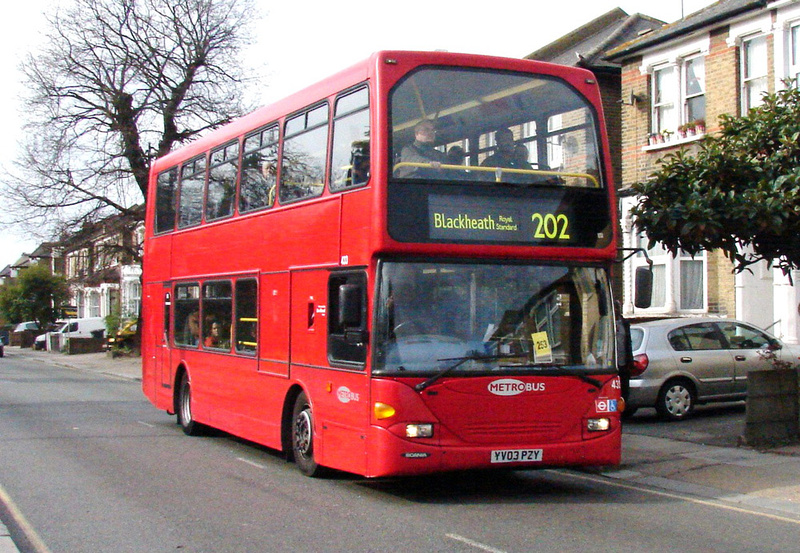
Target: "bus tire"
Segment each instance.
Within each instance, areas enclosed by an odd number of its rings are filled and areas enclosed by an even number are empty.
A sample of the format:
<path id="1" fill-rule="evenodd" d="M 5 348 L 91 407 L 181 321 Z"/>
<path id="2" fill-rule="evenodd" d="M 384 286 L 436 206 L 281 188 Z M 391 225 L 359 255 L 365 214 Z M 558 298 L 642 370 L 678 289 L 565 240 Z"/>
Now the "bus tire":
<path id="1" fill-rule="evenodd" d="M 298 468 L 304 475 L 312 477 L 317 476 L 320 472 L 320 466 L 314 461 L 313 416 L 311 406 L 305 393 L 301 392 L 296 399 L 293 410 L 291 430 L 292 451 L 295 462 Z"/>
<path id="2" fill-rule="evenodd" d="M 191 401 L 191 386 L 187 371 L 182 371 L 177 390 L 176 415 L 178 423 L 186 435 L 195 436 L 202 434 L 202 425 L 195 421 L 192 414 Z"/>

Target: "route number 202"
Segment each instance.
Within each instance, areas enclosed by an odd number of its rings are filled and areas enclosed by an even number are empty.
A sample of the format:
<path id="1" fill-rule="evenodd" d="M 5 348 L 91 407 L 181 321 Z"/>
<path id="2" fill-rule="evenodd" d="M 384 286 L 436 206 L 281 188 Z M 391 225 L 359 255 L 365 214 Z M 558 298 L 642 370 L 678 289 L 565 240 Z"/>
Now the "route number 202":
<path id="1" fill-rule="evenodd" d="M 535 213 L 531 216 L 535 226 L 534 238 L 538 239 L 561 240 L 566 240 L 570 239 L 569 230 L 569 218 L 564 214 L 555 215 L 551 213 L 543 214 L 539 213 Z"/>

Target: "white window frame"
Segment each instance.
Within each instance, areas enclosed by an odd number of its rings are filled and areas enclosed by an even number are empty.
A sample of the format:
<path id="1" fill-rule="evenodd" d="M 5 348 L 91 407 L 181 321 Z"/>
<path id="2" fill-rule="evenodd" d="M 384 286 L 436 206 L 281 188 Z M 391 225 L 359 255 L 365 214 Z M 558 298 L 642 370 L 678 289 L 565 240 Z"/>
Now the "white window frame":
<path id="1" fill-rule="evenodd" d="M 640 247 L 646 249 L 654 270 L 653 292 L 653 302 L 649 308 L 641 309 L 633 307 L 633 277 L 637 268 L 649 266 L 645 257 L 641 252 L 632 256 L 624 263 L 625 295 L 624 313 L 628 314 L 651 315 L 678 314 L 704 314 L 708 312 L 708 257 L 706 252 L 701 252 L 693 258 L 684 252 L 679 252 L 679 256 L 673 256 L 658 243 L 652 248 L 647 248 L 649 239 L 633 225 L 630 213 L 631 208 L 638 203 L 637 197 L 626 197 L 621 200 L 620 211 L 623 223 L 623 243 L 625 247 L 634 248 Z M 682 303 L 684 296 L 681 290 L 681 279 L 684 262 L 689 263 L 703 263 L 700 270 L 702 298 L 700 307 L 692 308 L 684 307 Z M 697 288 L 698 283 L 692 283 L 692 290 Z M 662 300 L 656 300 L 660 296 Z"/>
<path id="2" fill-rule="evenodd" d="M 706 113 L 706 105 L 705 101 L 706 93 L 706 89 L 705 64 L 706 56 L 697 53 L 696 55 L 688 56 L 682 60 L 681 67 L 681 97 L 682 105 L 681 124 L 687 124 L 700 119 L 705 121 Z M 688 69 L 690 65 L 698 61 L 702 59 L 702 76 L 696 76 L 697 81 L 701 88 L 701 92 L 692 94 L 691 95 L 688 89 L 690 82 L 688 75 Z M 689 116 L 689 102 L 694 99 L 703 97 L 703 112 L 701 116 Z"/>
<path id="3" fill-rule="evenodd" d="M 651 133 L 658 134 L 665 130 L 675 133 L 680 125 L 689 123 L 686 105 L 687 101 L 686 86 L 686 63 L 700 57 L 707 58 L 710 51 L 710 33 L 706 33 L 675 42 L 666 47 L 654 50 L 644 55 L 639 69 L 641 74 L 650 76 L 651 114 Z M 674 89 L 672 93 L 675 111 L 671 121 L 660 121 L 656 113 L 656 108 L 661 106 L 668 102 L 657 103 L 656 86 L 656 72 L 673 67 L 675 81 L 673 85 Z M 703 95 L 706 96 L 705 77 L 705 61 L 704 59 Z"/>
<path id="4" fill-rule="evenodd" d="M 654 149 L 696 140 L 705 134 L 706 101 L 706 85 L 705 68 L 706 54 L 701 51 L 696 51 L 676 59 L 673 63 L 652 66 L 650 70 L 651 94 L 651 136 L 657 137 L 644 149 Z M 695 66 L 703 75 L 696 75 L 691 82 L 699 85 L 699 92 L 689 93 L 690 78 L 688 78 L 689 68 L 700 60 L 703 60 Z M 659 73 L 663 71 L 670 71 L 671 75 L 667 77 L 669 89 L 667 95 L 659 95 Z M 689 115 L 689 102 L 702 97 L 702 108 Z M 695 122 L 699 123 L 685 134 L 678 132 L 681 127 Z M 664 110 L 669 110 L 668 118 L 664 116 Z"/>
<path id="5" fill-rule="evenodd" d="M 800 82 L 800 22 L 797 22 L 790 26 L 788 32 L 788 50 L 787 54 L 789 64 L 787 77 Z M 798 86 L 797 81 L 794 86 Z"/>
<path id="6" fill-rule="evenodd" d="M 774 81 L 775 91 L 785 88 L 784 80 L 788 78 L 800 79 L 800 51 L 798 56 L 793 56 L 792 48 L 795 42 L 800 47 L 800 2 L 785 2 L 777 7 L 777 13 L 774 24 L 774 52 L 775 64 Z"/>
<path id="7" fill-rule="evenodd" d="M 523 123 L 522 128 L 522 135 L 523 143 L 528 150 L 528 162 L 532 164 L 535 168 L 539 168 L 539 161 L 537 133 L 537 126 L 535 121 L 531 121 Z"/>
<path id="8" fill-rule="evenodd" d="M 563 129 L 563 114 L 556 114 L 547 118 L 547 129 L 548 133 L 547 142 L 547 154 L 548 168 L 551 170 L 560 170 L 564 165 L 564 156 L 562 140 L 563 135 L 557 134 L 559 130 Z"/>
<path id="9" fill-rule="evenodd" d="M 87 303 L 88 313 L 87 317 L 97 317 L 101 316 L 102 308 L 102 297 L 100 291 L 96 289 L 90 289 L 87 296 Z"/>
<path id="10" fill-rule="evenodd" d="M 701 252 L 692 257 L 688 253 L 681 251 L 676 259 L 677 271 L 675 280 L 676 284 L 676 294 L 675 294 L 678 311 L 682 313 L 706 313 L 708 304 L 707 281 L 708 281 L 707 274 L 708 269 L 706 252 Z M 699 307 L 688 307 L 684 305 L 685 294 L 682 285 L 685 266 L 697 264 L 700 263 L 700 273 L 702 280 L 700 285 L 702 296 Z M 698 283 L 694 282 L 688 292 L 696 290 Z"/>
<path id="11" fill-rule="evenodd" d="M 744 115 L 751 109 L 762 104 L 762 94 L 768 90 L 769 68 L 769 60 L 767 35 L 759 33 L 754 35 L 750 35 L 742 38 L 740 46 L 741 58 L 739 71 L 741 79 L 741 111 Z M 749 74 L 748 57 L 748 53 L 757 40 L 763 52 L 763 71 Z"/>
<path id="12" fill-rule="evenodd" d="M 674 63 L 653 68 L 651 75 L 651 96 L 652 100 L 651 105 L 651 129 L 653 133 L 660 133 L 663 131 L 675 131 L 680 123 L 680 81 L 678 68 Z M 658 84 L 660 81 L 658 74 L 670 72 L 673 82 L 669 84 L 668 88 L 662 91 L 669 94 L 659 94 L 660 88 Z M 664 116 L 665 110 L 672 110 L 669 117 Z"/>

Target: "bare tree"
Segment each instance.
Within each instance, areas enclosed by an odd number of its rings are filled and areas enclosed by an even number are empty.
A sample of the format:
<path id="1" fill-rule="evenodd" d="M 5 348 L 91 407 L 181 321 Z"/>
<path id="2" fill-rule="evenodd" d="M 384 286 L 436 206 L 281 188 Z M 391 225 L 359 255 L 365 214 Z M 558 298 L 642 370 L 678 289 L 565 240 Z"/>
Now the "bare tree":
<path id="1" fill-rule="evenodd" d="M 47 19 L 50 26 L 46 48 L 21 62 L 29 93 L 26 103 L 29 120 L 23 154 L 13 173 L 3 179 L 6 196 L 15 216 L 4 222 L 52 231 L 69 230 L 115 212 L 128 213 L 131 207 L 145 202 L 151 160 L 169 152 L 177 145 L 228 121 L 245 111 L 241 101 L 244 85 L 249 84 L 240 58 L 256 14 L 251 0 L 74 0 L 67 9 Z"/>

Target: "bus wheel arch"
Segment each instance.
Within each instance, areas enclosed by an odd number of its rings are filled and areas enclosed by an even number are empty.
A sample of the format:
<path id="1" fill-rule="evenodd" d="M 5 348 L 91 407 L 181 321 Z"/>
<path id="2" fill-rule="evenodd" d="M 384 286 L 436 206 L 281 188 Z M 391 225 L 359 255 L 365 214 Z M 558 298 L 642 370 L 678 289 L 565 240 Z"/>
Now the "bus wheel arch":
<path id="1" fill-rule="evenodd" d="M 284 400 L 282 411 L 281 424 L 281 449 L 287 461 L 294 462 L 292 443 L 292 432 L 293 412 L 296 400 L 299 395 L 304 392 L 303 388 L 296 384 L 288 390 Z"/>

